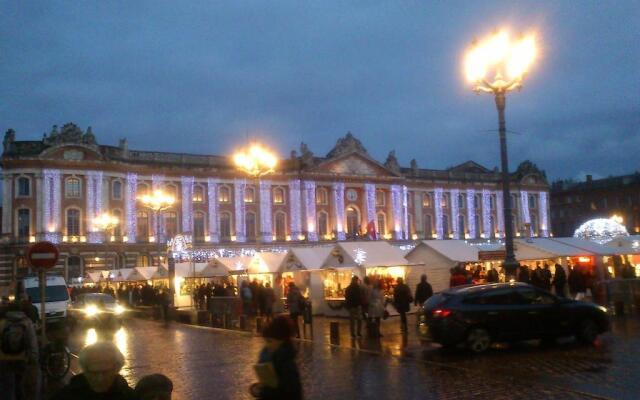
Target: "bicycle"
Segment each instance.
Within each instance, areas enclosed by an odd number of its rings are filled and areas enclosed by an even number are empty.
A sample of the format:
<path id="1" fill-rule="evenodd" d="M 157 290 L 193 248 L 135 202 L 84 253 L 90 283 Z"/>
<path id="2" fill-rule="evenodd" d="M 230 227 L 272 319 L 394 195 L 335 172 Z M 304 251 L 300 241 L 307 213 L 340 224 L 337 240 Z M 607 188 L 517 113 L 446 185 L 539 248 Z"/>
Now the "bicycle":
<path id="1" fill-rule="evenodd" d="M 69 371 L 71 363 L 71 353 L 65 344 L 60 341 L 51 341 L 42 348 L 41 353 L 40 362 L 41 368 L 47 377 L 57 380 L 63 379 Z"/>

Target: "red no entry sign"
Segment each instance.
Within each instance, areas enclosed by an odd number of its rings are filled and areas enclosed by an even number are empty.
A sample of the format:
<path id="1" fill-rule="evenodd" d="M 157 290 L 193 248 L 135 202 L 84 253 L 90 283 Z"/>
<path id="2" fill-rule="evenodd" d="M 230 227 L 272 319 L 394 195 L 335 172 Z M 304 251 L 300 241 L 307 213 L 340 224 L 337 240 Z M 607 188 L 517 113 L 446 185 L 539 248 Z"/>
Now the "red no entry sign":
<path id="1" fill-rule="evenodd" d="M 59 257 L 59 251 L 56 245 L 49 242 L 38 242 L 29 247 L 27 255 L 29 261 L 32 266 L 36 268 L 40 268 L 49 269 L 56 265 Z"/>

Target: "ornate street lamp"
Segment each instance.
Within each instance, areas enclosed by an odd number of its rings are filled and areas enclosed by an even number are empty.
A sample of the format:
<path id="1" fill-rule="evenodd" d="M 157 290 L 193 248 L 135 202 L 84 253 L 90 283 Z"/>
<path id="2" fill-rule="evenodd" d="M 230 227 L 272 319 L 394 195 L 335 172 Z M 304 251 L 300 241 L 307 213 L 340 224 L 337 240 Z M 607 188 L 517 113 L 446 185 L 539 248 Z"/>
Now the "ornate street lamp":
<path id="1" fill-rule="evenodd" d="M 474 41 L 472 47 L 466 55 L 465 63 L 467 79 L 473 84 L 473 90 L 477 93 L 484 92 L 493 94 L 498 112 L 503 194 L 505 241 L 506 256 L 504 262 L 504 267 L 508 278 L 512 277 L 519 265 L 515 258 L 513 240 L 512 207 L 511 203 L 506 136 L 506 129 L 504 113 L 506 102 L 506 92 L 516 89 L 521 89 L 523 80 L 536 55 L 535 36 L 527 35 L 512 42 L 507 31 L 500 31 L 483 41 Z M 489 74 L 493 72 L 493 79 Z"/>
<path id="2" fill-rule="evenodd" d="M 158 265 L 160 265 L 161 244 L 160 241 L 160 216 L 162 212 L 170 208 L 175 203 L 175 199 L 173 196 L 166 194 L 159 190 L 154 190 L 152 195 L 147 194 L 139 197 L 138 199 L 144 207 L 152 211 L 156 221 L 156 231 L 155 240 L 158 245 Z"/>
<path id="3" fill-rule="evenodd" d="M 107 242 L 108 233 L 113 229 L 120 223 L 118 218 L 107 213 L 103 213 L 99 216 L 93 219 L 93 225 L 96 230 L 97 229 L 103 233 L 103 242 Z M 106 254 L 106 249 L 105 252 L 105 267 L 107 267 Z M 99 261 L 99 257 L 96 257 L 96 261 Z"/>

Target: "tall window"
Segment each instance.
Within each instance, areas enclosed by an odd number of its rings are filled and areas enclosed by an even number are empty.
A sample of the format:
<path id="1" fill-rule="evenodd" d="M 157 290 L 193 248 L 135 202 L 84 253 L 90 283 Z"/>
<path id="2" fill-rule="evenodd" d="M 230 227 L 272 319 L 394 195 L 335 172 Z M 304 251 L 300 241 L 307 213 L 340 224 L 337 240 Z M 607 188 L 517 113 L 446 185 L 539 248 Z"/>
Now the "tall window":
<path id="1" fill-rule="evenodd" d="M 378 206 L 384 206 L 385 204 L 385 195 L 384 191 L 380 190 L 377 190 L 376 192 L 375 205 Z"/>
<path id="2" fill-rule="evenodd" d="M 66 218 L 67 236 L 80 236 L 80 210 L 76 209 L 68 209 L 67 212 Z"/>
<path id="3" fill-rule="evenodd" d="M 220 186 L 218 192 L 218 197 L 219 203 L 230 203 L 230 188 L 227 186 Z"/>
<path id="4" fill-rule="evenodd" d="M 537 207 L 536 196 L 534 195 L 529 195 L 529 207 L 530 209 L 534 209 Z"/>
<path id="5" fill-rule="evenodd" d="M 167 195 L 172 197 L 175 199 L 177 199 L 178 198 L 177 193 L 177 188 L 176 186 L 172 184 L 169 184 L 165 186 L 164 190 Z"/>
<path id="6" fill-rule="evenodd" d="M 447 193 L 443 193 L 441 200 L 441 207 L 443 208 L 447 208 L 449 205 L 449 196 Z"/>
<path id="7" fill-rule="evenodd" d="M 137 185 L 136 191 L 137 196 L 142 196 L 150 194 L 149 191 L 148 185 L 142 183 Z"/>
<path id="8" fill-rule="evenodd" d="M 119 180 L 114 180 L 112 186 L 112 199 L 117 200 L 121 200 L 122 198 L 122 182 Z"/>
<path id="9" fill-rule="evenodd" d="M 165 238 L 168 240 L 172 238 L 176 235 L 178 231 L 177 220 L 177 216 L 176 212 L 165 212 L 164 214 L 165 234 Z"/>
<path id="10" fill-rule="evenodd" d="M 79 198 L 80 196 L 80 180 L 77 178 L 68 178 L 65 183 L 65 197 L 68 198 Z"/>
<path id="11" fill-rule="evenodd" d="M 491 210 L 495 210 L 496 206 L 496 196 L 494 195 L 490 195 L 490 206 Z"/>
<path id="12" fill-rule="evenodd" d="M 245 223 L 246 235 L 249 240 L 255 240 L 256 238 L 256 214 L 253 212 L 247 212 L 246 216 L 245 217 Z"/>
<path id="13" fill-rule="evenodd" d="M 285 200 L 284 199 L 284 190 L 281 188 L 274 188 L 273 191 L 273 200 L 274 204 L 284 204 Z"/>
<path id="14" fill-rule="evenodd" d="M 276 240 L 284 240 L 286 236 L 286 216 L 283 212 L 279 212 L 275 214 L 275 219 L 274 223 L 275 227 L 275 232 Z"/>
<path id="15" fill-rule="evenodd" d="M 113 236 L 118 237 L 122 236 L 121 235 L 121 227 L 123 223 L 123 221 L 121 215 L 122 215 L 120 210 L 115 209 L 112 211 L 112 215 L 116 218 L 117 218 L 118 222 L 113 229 Z"/>
<path id="16" fill-rule="evenodd" d="M 480 194 L 476 194 L 474 198 L 475 208 L 477 210 L 479 210 L 481 208 L 482 202 L 482 198 Z"/>
<path id="17" fill-rule="evenodd" d="M 465 220 L 464 215 L 460 214 L 458 217 L 458 231 L 460 235 L 460 237 L 464 238 L 465 236 L 466 231 Z"/>
<path id="18" fill-rule="evenodd" d="M 492 238 L 495 238 L 495 220 L 492 214 L 489 217 L 490 227 L 490 231 L 488 236 Z"/>
<path id="19" fill-rule="evenodd" d="M 316 193 L 316 204 L 321 205 L 327 205 L 328 203 L 328 194 L 326 189 L 324 188 L 317 188 Z"/>
<path id="20" fill-rule="evenodd" d="M 220 231 L 221 239 L 228 240 L 230 240 L 231 234 L 231 214 L 227 212 L 225 212 L 220 214 Z"/>
<path id="21" fill-rule="evenodd" d="M 425 238 L 432 238 L 433 233 L 432 216 L 429 214 L 425 214 L 424 217 L 424 230 Z"/>
<path id="22" fill-rule="evenodd" d="M 320 212 L 318 215 L 318 234 L 322 240 L 328 233 L 328 214 L 325 212 Z"/>
<path id="23" fill-rule="evenodd" d="M 464 209 L 465 207 L 465 197 L 463 194 L 459 194 L 457 198 L 458 204 L 458 208 L 460 209 Z"/>
<path id="24" fill-rule="evenodd" d="M 193 189 L 193 194 L 192 201 L 198 203 L 200 203 L 204 201 L 204 190 L 202 186 L 198 185 L 195 185 Z"/>
<path id="25" fill-rule="evenodd" d="M 346 211 L 346 215 L 347 233 L 351 235 L 355 235 L 355 234 L 359 233 L 360 227 L 360 218 L 358 210 L 353 207 L 347 207 Z"/>
<path id="26" fill-rule="evenodd" d="M 18 197 L 29 197 L 30 195 L 30 179 L 26 177 L 20 177 L 17 182 L 18 184 L 18 194 L 17 192 Z"/>
<path id="27" fill-rule="evenodd" d="M 78 278 L 82 276 L 82 265 L 81 258 L 77 256 L 70 256 L 67 260 L 67 264 L 68 276 L 69 280 L 74 278 Z"/>
<path id="28" fill-rule="evenodd" d="M 480 233 L 481 233 L 483 228 L 480 222 L 480 218 L 478 214 L 474 215 L 475 233 L 475 238 L 476 238 L 480 237 Z"/>
<path id="29" fill-rule="evenodd" d="M 518 199 L 517 195 L 515 194 L 511 194 L 511 208 L 512 210 L 516 210 L 519 208 Z"/>
<path id="30" fill-rule="evenodd" d="M 204 242 L 205 232 L 205 218 L 204 213 L 200 212 L 194 213 L 193 228 L 193 235 L 194 241 L 200 243 Z"/>
<path id="31" fill-rule="evenodd" d="M 30 231 L 30 209 L 19 209 L 17 216 L 17 230 L 19 239 L 25 239 L 29 237 Z"/>
<path id="32" fill-rule="evenodd" d="M 244 202 L 247 203 L 254 203 L 255 201 L 255 191 L 253 187 L 246 187 L 245 189 L 244 198 Z"/>
<path id="33" fill-rule="evenodd" d="M 447 215 L 443 215 L 442 218 L 443 235 L 445 239 L 448 238 L 449 238 L 449 216 Z"/>
<path id="34" fill-rule="evenodd" d="M 428 193 L 424 193 L 422 201 L 423 207 L 431 207 L 431 195 Z"/>
<path id="35" fill-rule="evenodd" d="M 149 221 L 147 212 L 143 211 L 138 211 L 136 217 L 137 218 L 136 222 L 137 226 L 136 239 L 139 241 L 148 241 L 149 233 Z"/>
<path id="36" fill-rule="evenodd" d="M 381 235 L 385 235 L 387 231 L 386 226 L 386 217 L 384 213 L 380 213 L 377 215 L 378 233 Z"/>

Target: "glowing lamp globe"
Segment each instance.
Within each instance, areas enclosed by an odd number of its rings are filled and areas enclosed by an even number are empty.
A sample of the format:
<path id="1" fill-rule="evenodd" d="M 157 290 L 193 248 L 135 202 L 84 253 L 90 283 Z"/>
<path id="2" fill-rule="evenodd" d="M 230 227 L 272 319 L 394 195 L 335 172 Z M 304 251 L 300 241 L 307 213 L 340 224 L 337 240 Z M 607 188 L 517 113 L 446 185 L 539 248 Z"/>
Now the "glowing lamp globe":
<path id="1" fill-rule="evenodd" d="M 618 237 L 625 236 L 630 236 L 624 226 L 613 219 L 599 218 L 590 220 L 581 225 L 574 233 L 574 237 L 585 239 L 602 244 L 606 243 Z"/>

